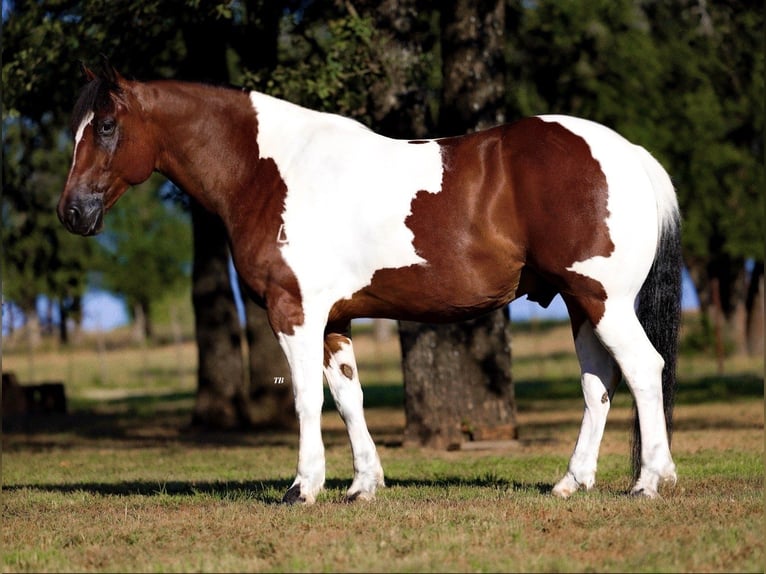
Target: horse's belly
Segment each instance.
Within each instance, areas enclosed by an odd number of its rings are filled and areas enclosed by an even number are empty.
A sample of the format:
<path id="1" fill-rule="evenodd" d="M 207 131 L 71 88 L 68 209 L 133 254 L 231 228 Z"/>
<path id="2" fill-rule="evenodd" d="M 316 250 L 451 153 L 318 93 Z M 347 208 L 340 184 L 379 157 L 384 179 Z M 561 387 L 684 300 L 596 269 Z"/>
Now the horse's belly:
<path id="1" fill-rule="evenodd" d="M 457 265 L 453 268 L 436 270 L 428 265 L 415 265 L 404 268 L 378 270 L 369 285 L 356 293 L 350 298 L 337 301 L 330 312 L 330 322 L 343 322 L 360 317 L 377 317 L 438 323 L 457 321 L 474 317 L 505 305 L 515 298 L 520 276 L 520 266 L 507 261 L 502 265 L 492 265 L 485 267 L 478 265 Z"/>

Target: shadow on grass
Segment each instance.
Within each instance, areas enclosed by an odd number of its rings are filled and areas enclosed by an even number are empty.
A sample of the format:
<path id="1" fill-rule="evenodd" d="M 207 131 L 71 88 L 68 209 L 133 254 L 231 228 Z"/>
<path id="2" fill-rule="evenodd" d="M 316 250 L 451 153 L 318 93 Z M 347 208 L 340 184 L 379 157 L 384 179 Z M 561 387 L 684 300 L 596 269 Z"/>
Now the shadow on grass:
<path id="1" fill-rule="evenodd" d="M 734 398 L 764 398 L 764 378 L 751 374 L 733 374 L 731 375 L 711 376 L 701 377 L 690 381 L 684 380 L 679 384 L 676 396 L 676 403 L 695 404 L 725 400 L 730 400 Z"/>
<path id="2" fill-rule="evenodd" d="M 98 496 L 189 497 L 203 496 L 223 500 L 250 500 L 266 504 L 277 505 L 282 503 L 282 496 L 291 486 L 292 480 L 277 480 L 247 481 L 131 481 L 112 483 L 85 482 L 81 483 L 12 485 L 3 488 L 7 491 L 31 490 L 65 494 L 86 493 Z M 524 491 L 550 495 L 553 485 L 541 483 L 524 483 L 503 479 L 488 475 L 474 478 L 458 477 L 443 477 L 435 479 L 400 478 L 386 478 L 387 488 L 420 489 L 437 490 L 451 488 L 489 488 L 501 491 Z M 336 500 L 341 503 L 346 491 L 351 484 L 350 480 L 328 479 L 325 484 L 325 496 L 331 497 L 337 493 Z"/>
<path id="3" fill-rule="evenodd" d="M 45 448 L 44 438 L 51 438 L 50 446 L 64 446 L 74 438 L 119 440 L 131 445 L 156 444 L 171 442 L 200 446 L 241 445 L 296 446 L 297 430 L 274 431 L 261 429 L 237 429 L 230 431 L 207 431 L 190 428 L 191 409 L 194 399 L 194 391 L 137 395 L 116 399 L 73 402 L 69 415 L 35 415 L 3 417 L 3 431 L 9 435 L 12 448 Z M 764 399 L 764 378 L 750 374 L 736 375 L 710 376 L 681 381 L 677 393 L 676 404 L 696 404 L 737 400 Z M 515 388 L 518 409 L 539 412 L 565 408 L 569 413 L 571 401 L 572 421 L 566 420 L 565 424 L 579 425 L 582 397 L 579 383 L 566 378 L 556 379 L 547 378 L 516 381 Z M 404 407 L 404 390 L 400 384 L 374 384 L 365 387 L 365 409 Z M 327 443 L 347 441 L 345 431 L 325 430 L 323 434 Z M 708 421 L 685 421 L 685 427 L 709 428 Z M 324 411 L 332 411 L 335 407 L 329 392 L 326 388 Z M 732 420 L 728 428 L 738 428 L 741 422 Z M 628 393 L 623 384 L 618 392 Z"/>
<path id="4" fill-rule="evenodd" d="M 751 374 L 730 374 L 732 375 L 709 376 L 692 379 L 680 380 L 676 394 L 676 404 L 700 404 L 741 399 L 764 398 L 764 378 Z M 526 403 L 535 402 L 535 410 L 552 410 L 560 408 L 558 401 L 583 401 L 579 381 L 568 378 L 541 378 L 539 379 L 528 379 L 515 382 L 514 386 L 517 402 L 521 407 Z M 623 380 L 618 389 L 617 393 L 629 393 Z"/>

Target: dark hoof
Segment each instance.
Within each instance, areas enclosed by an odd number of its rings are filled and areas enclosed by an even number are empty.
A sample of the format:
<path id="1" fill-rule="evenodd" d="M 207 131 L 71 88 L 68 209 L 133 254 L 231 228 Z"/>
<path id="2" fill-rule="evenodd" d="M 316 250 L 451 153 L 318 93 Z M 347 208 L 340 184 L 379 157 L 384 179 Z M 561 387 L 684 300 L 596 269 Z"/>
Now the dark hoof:
<path id="1" fill-rule="evenodd" d="M 356 501 L 359 497 L 361 493 L 362 492 L 358 491 L 351 494 L 346 495 L 343 499 L 344 504 L 345 503 L 352 503 Z"/>
<path id="2" fill-rule="evenodd" d="M 354 503 L 357 501 L 370 502 L 375 499 L 375 492 L 368 492 L 360 490 L 346 495 L 343 500 L 343 502 L 348 503 Z"/>
<path id="3" fill-rule="evenodd" d="M 290 505 L 297 504 L 302 504 L 306 502 L 306 499 L 301 495 L 300 486 L 299 484 L 295 484 L 289 489 L 283 497 L 282 503 Z"/>

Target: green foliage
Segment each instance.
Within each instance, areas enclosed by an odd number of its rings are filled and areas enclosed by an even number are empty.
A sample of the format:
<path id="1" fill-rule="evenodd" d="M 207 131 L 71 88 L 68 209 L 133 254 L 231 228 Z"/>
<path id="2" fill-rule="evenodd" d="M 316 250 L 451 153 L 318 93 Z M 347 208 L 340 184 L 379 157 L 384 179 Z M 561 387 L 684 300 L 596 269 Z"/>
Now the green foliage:
<path id="1" fill-rule="evenodd" d="M 94 65 L 99 53 L 109 54 L 128 69 L 126 73 L 169 74 L 167 64 L 177 60 L 181 47 L 178 41 L 178 13 L 188 18 L 187 0 L 163 1 L 133 0 L 111 4 L 96 0 L 72 3 L 49 0 L 41 2 L 24 1 L 4 3 L 3 38 L 3 190 L 2 221 L 4 298 L 17 303 L 26 310 L 33 309 L 36 296 L 43 294 L 59 301 L 62 306 L 74 307 L 86 288 L 89 270 L 95 266 L 96 245 L 93 241 L 68 234 L 56 217 L 55 207 L 67 173 L 71 156 L 68 113 L 83 82 L 79 61 Z M 220 11 L 218 7 L 227 3 L 206 3 L 193 14 L 203 18 Z M 138 44 L 124 41 L 126 31 L 146 39 Z"/>
<path id="2" fill-rule="evenodd" d="M 269 71 L 267 80 L 250 71 L 244 71 L 243 82 L 246 86 L 263 89 L 270 94 L 296 102 L 311 108 L 363 118 L 370 112 L 368 108 L 367 87 L 382 76 L 384 72 L 381 62 L 380 36 L 376 31 L 372 20 L 352 15 L 342 15 L 332 19 L 298 25 L 293 17 L 288 15 L 283 20 L 285 31 L 282 42 L 281 61 L 277 68 Z"/>
<path id="3" fill-rule="evenodd" d="M 0 216 L 2 223 L 2 235 L 3 291 L 6 298 L 18 303 L 24 311 L 33 310 L 37 296 L 43 294 L 66 303 L 81 296 L 85 286 L 85 271 L 91 263 L 94 251 L 93 245 L 81 238 L 68 234 L 58 220 L 55 210 L 58 195 L 63 186 L 68 167 L 67 145 L 62 145 L 57 126 L 49 121 L 39 123 L 31 122 L 12 110 L 3 117 L 3 201 Z"/>
<path id="4" fill-rule="evenodd" d="M 59 0 L 4 2 L 3 39 L 3 195 L 4 293 L 7 299 L 28 301 L 41 292 L 63 300 L 82 293 L 93 248 L 88 241 L 69 236 L 59 227 L 52 210 L 69 162 L 67 115 L 82 81 L 78 61 L 92 63 L 105 52 L 126 75 L 141 78 L 182 76 L 181 64 L 189 53 L 184 34 L 189 29 L 223 28 L 228 45 L 228 74 L 238 82 L 310 107 L 348 115 L 374 127 L 387 113 L 406 114 L 405 98 L 415 90 L 426 94 L 422 99 L 436 118 L 441 80 L 438 28 L 439 5 L 401 3 L 399 10 L 418 9 L 421 22 L 417 31 L 377 25 L 382 18 L 394 18 L 376 3 L 317 0 L 312 2 L 148 0 L 60 2 Z M 725 256 L 738 264 L 745 258 L 763 259 L 764 168 L 764 64 L 763 9 L 743 0 L 701 3 L 694 0 L 639 2 L 631 0 L 518 0 L 508 3 L 507 117 L 554 112 L 577 114 L 608 124 L 656 154 L 671 173 L 679 193 L 684 221 L 685 256 L 702 267 Z M 279 51 L 275 62 L 259 60 L 264 43 L 279 40 Z M 282 14 L 279 30 L 265 35 L 267 14 Z"/>
<path id="5" fill-rule="evenodd" d="M 578 115 L 605 123 L 633 138 L 655 119 L 654 111 L 663 94 L 651 89 L 661 71 L 658 50 L 647 33 L 648 23 L 646 17 L 631 0 L 606 0 L 583 2 L 549 0 L 535 3 L 535 8 L 524 10 L 518 35 L 513 34 L 512 66 L 518 68 L 520 77 L 510 73 L 512 104 L 521 116 L 543 113 L 564 113 Z"/>
<path id="6" fill-rule="evenodd" d="M 154 176 L 146 183 L 130 191 L 114 207 L 106 220 L 105 230 L 99 238 L 100 256 L 95 266 L 100 272 L 98 281 L 101 287 L 109 291 L 123 295 L 130 309 L 139 304 L 149 311 L 152 302 L 187 285 L 191 274 L 191 232 L 189 216 L 175 201 L 163 201 L 158 192 L 166 182 L 160 176 Z"/>

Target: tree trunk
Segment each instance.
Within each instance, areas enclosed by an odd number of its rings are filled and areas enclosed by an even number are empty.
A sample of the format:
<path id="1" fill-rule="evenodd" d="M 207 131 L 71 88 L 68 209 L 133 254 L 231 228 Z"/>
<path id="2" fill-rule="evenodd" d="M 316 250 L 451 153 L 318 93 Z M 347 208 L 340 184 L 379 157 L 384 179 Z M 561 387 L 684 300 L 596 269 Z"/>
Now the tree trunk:
<path id="1" fill-rule="evenodd" d="M 228 237 L 219 219 L 191 199 L 191 206 L 194 241 L 192 295 L 195 318 L 195 333 L 198 351 L 198 387 L 192 420 L 192 426 L 224 429 L 245 427 L 251 423 L 244 377 L 242 350 L 242 331 L 230 281 Z M 187 50 L 187 56 L 182 69 L 185 79 L 225 84 L 229 81 L 226 54 L 228 38 L 228 27 L 223 19 L 213 22 L 184 21 L 182 30 Z"/>
<path id="2" fill-rule="evenodd" d="M 247 289 L 240 281 L 240 290 L 243 296 L 246 320 L 245 333 L 248 346 L 249 400 L 249 412 L 252 423 L 260 427 L 287 429 L 297 428 L 289 365 L 268 322 L 266 312 L 247 295 Z M 266 89 L 270 75 L 277 63 L 277 52 L 279 32 L 279 24 L 283 11 L 282 3 L 262 0 L 247 2 L 247 23 L 242 34 L 232 40 L 236 45 L 243 65 L 263 79 L 260 89 Z"/>
<path id="3" fill-rule="evenodd" d="M 404 322 L 400 324 L 400 335 L 403 352 L 403 369 L 406 375 L 405 392 L 405 410 L 406 416 L 405 443 L 422 445 L 437 448 L 455 448 L 465 441 L 508 439 L 517 438 L 514 390 L 510 375 L 511 355 L 509 345 L 510 339 L 508 310 L 499 311 L 463 323 L 435 326 Z"/>
<path id="4" fill-rule="evenodd" d="M 132 336 L 134 343 L 144 346 L 147 342 L 146 331 L 146 321 L 147 319 L 144 307 L 139 302 L 134 302 L 133 307 L 133 315 Z"/>
<path id="5" fill-rule="evenodd" d="M 439 127 L 442 135 L 460 135 L 466 132 L 488 128 L 505 122 L 504 81 L 505 62 L 504 53 L 505 29 L 505 3 L 501 0 L 450 0 L 441 3 L 441 23 L 443 90 L 439 119 Z"/>
<path id="6" fill-rule="evenodd" d="M 193 426 L 217 429 L 241 428 L 250 424 L 244 387 L 241 335 L 241 328 L 229 275 L 227 234 L 219 219 L 192 200 L 191 205 L 194 245 L 192 300 L 195 313 L 195 331 L 198 353 L 198 387 L 192 420 Z"/>
<path id="7" fill-rule="evenodd" d="M 399 324 L 405 392 L 405 441 L 440 448 L 453 447 L 466 440 L 508 439 L 517 437 L 515 404 L 510 369 L 510 339 L 508 310 L 504 309 L 462 324 L 437 325 L 403 322 Z M 503 48 L 505 4 L 502 0 L 477 3 L 461 0 L 441 4 L 442 54 L 444 83 L 442 104 L 439 116 L 439 135 L 459 134 L 504 122 L 503 83 Z M 435 134 L 422 133 L 428 124 L 424 99 L 418 96 L 418 87 L 390 86 L 379 102 L 398 102 L 393 111 L 387 109 L 380 113 L 386 134 L 397 137 L 422 137 Z M 417 39 L 412 41 L 423 21 L 415 16 L 428 5 L 412 0 L 382 2 L 375 13 L 376 23 L 393 34 L 405 59 L 418 51 Z"/>
<path id="8" fill-rule="evenodd" d="M 701 312 L 707 316 L 710 325 L 714 326 L 714 340 L 710 342 L 711 347 L 720 345 L 722 354 L 743 354 L 748 352 L 751 347 L 749 339 L 750 330 L 757 334 L 758 309 L 755 303 L 758 297 L 758 267 L 751 276 L 757 282 L 753 285 L 746 271 L 744 260 L 722 254 L 711 259 L 687 258 L 688 269 L 699 298 Z M 760 312 L 762 318 L 762 306 Z M 752 296 L 752 307 L 750 300 Z"/>
<path id="9" fill-rule="evenodd" d="M 249 398 L 251 399 L 249 407 L 250 419 L 254 425 L 261 427 L 293 430 L 297 427 L 289 366 L 282 350 L 269 324 L 265 310 L 258 306 L 249 297 L 245 297 L 246 331 L 249 353 Z"/>
<path id="10" fill-rule="evenodd" d="M 68 318 L 69 314 L 67 306 L 62 298 L 59 301 L 59 323 L 58 327 L 59 333 L 59 341 L 61 345 L 65 346 L 69 343 L 68 322 Z"/>
<path id="11" fill-rule="evenodd" d="M 27 346 L 31 350 L 35 350 L 39 348 L 42 341 L 41 324 L 39 316 L 37 311 L 36 300 L 33 299 L 30 303 L 22 306 L 22 312 L 25 317 L 25 321 L 22 330 L 25 334 Z"/>
<path id="12" fill-rule="evenodd" d="M 762 355 L 764 351 L 764 261 L 755 262 L 753 269 L 750 272 L 748 280 L 748 287 L 745 305 L 746 307 L 746 330 L 747 350 L 750 355 Z"/>

